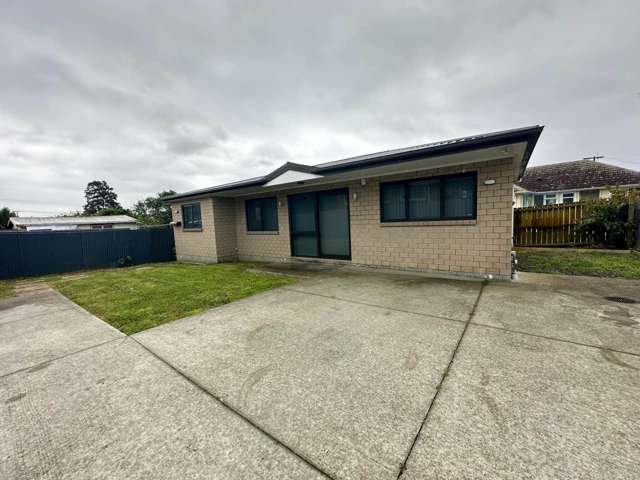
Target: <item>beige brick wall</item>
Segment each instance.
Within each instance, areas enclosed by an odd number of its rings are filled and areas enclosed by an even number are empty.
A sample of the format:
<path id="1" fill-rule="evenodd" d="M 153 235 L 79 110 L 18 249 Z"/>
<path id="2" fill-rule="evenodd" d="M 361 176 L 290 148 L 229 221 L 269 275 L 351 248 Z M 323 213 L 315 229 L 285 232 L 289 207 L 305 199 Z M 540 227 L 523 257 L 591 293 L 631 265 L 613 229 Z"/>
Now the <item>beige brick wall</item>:
<path id="1" fill-rule="evenodd" d="M 271 261 L 284 260 L 290 257 L 290 250 L 289 227 L 287 199 L 286 193 L 280 193 L 276 194 L 262 195 L 240 198 L 236 200 L 237 245 L 239 258 L 245 260 L 262 260 Z M 273 196 L 277 196 L 278 206 L 278 220 L 279 232 L 247 232 L 246 222 L 245 203 L 247 199 Z"/>
<path id="2" fill-rule="evenodd" d="M 231 198 L 213 198 L 215 233 L 217 260 L 220 262 L 237 260 L 236 231 L 236 212 L 235 199 Z"/>
<path id="3" fill-rule="evenodd" d="M 174 233 L 176 248 L 176 256 L 179 261 L 189 261 L 209 263 L 217 263 L 217 258 L 213 216 L 213 201 L 210 197 L 205 199 L 187 201 L 180 203 L 171 204 L 172 218 L 174 222 L 182 222 L 182 205 L 189 203 L 200 203 L 202 222 L 202 230 L 185 230 L 183 225 L 177 226 L 174 225 Z"/>
<path id="4" fill-rule="evenodd" d="M 443 168 L 367 180 L 363 187 L 358 181 L 277 193 L 278 206 L 279 232 L 247 233 L 244 203 L 246 199 L 266 196 L 244 197 L 228 202 L 220 206 L 221 233 L 210 233 L 205 224 L 205 210 L 203 210 L 203 232 L 198 237 L 176 231 L 176 244 L 179 257 L 183 255 L 219 258 L 233 258 L 231 244 L 238 258 L 245 260 L 285 260 L 290 258 L 290 248 L 287 193 L 349 187 L 352 263 L 373 266 L 462 274 L 483 275 L 489 274 L 506 278 L 511 275 L 512 209 L 512 191 L 513 185 L 512 158 L 455 167 Z M 464 171 L 478 171 L 478 191 L 477 220 L 385 223 L 380 223 L 379 182 L 427 177 Z M 235 238 L 229 229 L 231 203 L 235 205 Z M 214 245 L 199 249 L 198 244 L 207 242 L 217 237 L 218 253 Z M 495 179 L 494 185 L 485 185 L 484 180 Z M 219 209 L 216 202 L 213 214 Z"/>
<path id="5" fill-rule="evenodd" d="M 462 168 L 445 168 L 367 181 L 366 187 L 358 184 L 350 186 L 351 196 L 357 193 L 357 200 L 351 200 L 352 263 L 377 266 L 480 275 L 491 274 L 507 278 L 511 273 L 512 217 L 512 188 L 513 182 L 512 159 L 465 165 L 464 171 L 478 171 L 478 191 L 477 220 L 385 223 L 380 223 L 379 192 L 379 183 L 394 180 L 424 177 L 461 172 Z M 495 185 L 485 185 L 484 180 L 495 179 Z"/>

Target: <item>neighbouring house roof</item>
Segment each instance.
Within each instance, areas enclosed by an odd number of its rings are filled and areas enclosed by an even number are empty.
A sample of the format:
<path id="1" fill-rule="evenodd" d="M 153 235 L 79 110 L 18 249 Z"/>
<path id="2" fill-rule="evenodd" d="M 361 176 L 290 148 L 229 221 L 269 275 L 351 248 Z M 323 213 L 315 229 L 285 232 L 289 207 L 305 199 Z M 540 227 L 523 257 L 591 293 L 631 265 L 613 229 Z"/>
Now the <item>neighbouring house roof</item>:
<path id="1" fill-rule="evenodd" d="M 289 172 L 299 172 L 298 176 L 291 175 L 292 178 L 304 178 L 312 180 L 321 179 L 347 172 L 386 165 L 400 164 L 418 159 L 424 159 L 488 148 L 506 146 L 520 143 L 525 144 L 521 156 L 521 160 L 516 173 L 518 178 L 522 176 L 534 147 L 543 129 L 541 125 L 526 127 L 458 138 L 380 152 L 314 165 L 306 165 L 288 162 L 266 175 L 239 181 L 164 197 L 165 201 L 177 200 L 192 197 L 202 196 L 249 187 L 271 186 L 286 183 L 274 180 Z"/>
<path id="2" fill-rule="evenodd" d="M 535 192 L 549 192 L 565 190 L 573 190 L 619 186 L 640 185 L 640 172 L 612 165 L 591 160 L 574 161 L 544 165 L 527 168 L 523 177 L 516 185 L 525 190 Z"/>
<path id="3" fill-rule="evenodd" d="M 127 215 L 114 215 L 112 216 L 87 216 L 65 217 L 11 217 L 10 222 L 17 227 L 41 226 L 46 225 L 77 225 L 122 224 L 137 223 L 137 220 Z"/>

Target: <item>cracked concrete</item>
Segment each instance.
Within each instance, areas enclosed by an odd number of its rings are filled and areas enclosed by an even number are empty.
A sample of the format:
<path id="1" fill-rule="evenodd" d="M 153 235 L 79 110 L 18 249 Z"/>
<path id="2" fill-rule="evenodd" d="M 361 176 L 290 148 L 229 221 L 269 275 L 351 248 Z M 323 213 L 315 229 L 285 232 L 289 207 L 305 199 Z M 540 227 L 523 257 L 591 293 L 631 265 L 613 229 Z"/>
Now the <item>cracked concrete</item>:
<path id="1" fill-rule="evenodd" d="M 0 303 L 0 472 L 1 478 L 332 478 L 336 479 L 517 478 L 635 478 L 640 450 L 640 357 L 638 347 L 638 305 L 611 303 L 605 296 L 638 297 L 640 281 L 523 275 L 517 283 L 488 283 L 480 296 L 480 282 L 430 279 L 414 275 L 362 273 L 336 268 L 305 266 L 299 284 L 267 292 L 127 338 L 53 292 L 40 290 Z"/>

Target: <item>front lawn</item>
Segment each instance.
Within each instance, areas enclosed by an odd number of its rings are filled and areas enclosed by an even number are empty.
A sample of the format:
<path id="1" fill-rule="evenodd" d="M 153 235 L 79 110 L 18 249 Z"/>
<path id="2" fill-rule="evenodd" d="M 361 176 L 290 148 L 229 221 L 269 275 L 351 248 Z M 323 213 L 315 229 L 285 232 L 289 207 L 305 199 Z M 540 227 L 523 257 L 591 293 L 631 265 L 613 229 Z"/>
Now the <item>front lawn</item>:
<path id="1" fill-rule="evenodd" d="M 640 253 L 619 252 L 570 249 L 542 249 L 528 248 L 526 249 L 517 249 L 518 270 L 527 272 L 552 273 L 574 275 L 585 275 L 607 277 L 618 277 L 634 279 L 640 279 Z"/>
<path id="2" fill-rule="evenodd" d="M 230 263 L 211 265 L 198 265 L 174 263 L 87 272 L 77 277 L 58 278 L 48 282 L 74 302 L 106 321 L 126 334 L 132 334 L 150 328 L 261 292 L 295 282 L 292 277 L 249 271 L 251 265 L 242 263 Z"/>

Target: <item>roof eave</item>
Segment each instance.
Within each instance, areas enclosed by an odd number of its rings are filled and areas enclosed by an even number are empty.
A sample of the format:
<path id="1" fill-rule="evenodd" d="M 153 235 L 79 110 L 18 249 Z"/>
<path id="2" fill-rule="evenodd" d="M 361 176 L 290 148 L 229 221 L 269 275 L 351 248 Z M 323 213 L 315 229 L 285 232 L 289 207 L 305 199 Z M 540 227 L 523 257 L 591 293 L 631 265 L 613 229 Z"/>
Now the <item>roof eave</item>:
<path id="1" fill-rule="evenodd" d="M 426 147 L 422 149 L 394 154 L 375 159 L 370 159 L 345 165 L 324 167 L 319 167 L 316 172 L 325 174 L 368 167 L 374 165 L 381 165 L 400 162 L 414 158 L 426 158 L 457 153 L 484 148 L 489 148 L 517 143 L 526 142 L 527 146 L 524 153 L 519 178 L 522 176 L 537 142 L 544 127 L 542 126 L 536 126 L 526 131 L 510 132 L 500 136 L 485 138 L 479 138 L 452 144 L 447 144 L 436 146 Z"/>
<path id="2" fill-rule="evenodd" d="M 534 148 L 539 138 L 544 126 L 537 125 L 532 127 L 510 131 L 488 137 L 472 138 L 454 143 L 444 143 L 440 145 L 430 146 L 406 152 L 391 153 L 374 158 L 353 161 L 342 165 L 310 166 L 288 162 L 263 177 L 257 177 L 246 182 L 242 181 L 165 197 L 161 200 L 168 202 L 187 199 L 206 198 L 212 194 L 242 188 L 264 185 L 274 178 L 289 170 L 293 170 L 324 175 L 382 165 L 397 163 L 416 158 L 425 158 L 453 154 L 473 150 L 526 142 L 526 146 L 521 163 L 517 180 L 522 177 Z"/>

